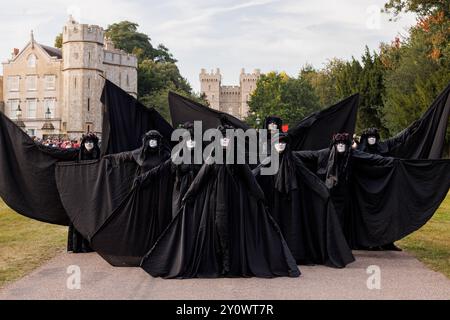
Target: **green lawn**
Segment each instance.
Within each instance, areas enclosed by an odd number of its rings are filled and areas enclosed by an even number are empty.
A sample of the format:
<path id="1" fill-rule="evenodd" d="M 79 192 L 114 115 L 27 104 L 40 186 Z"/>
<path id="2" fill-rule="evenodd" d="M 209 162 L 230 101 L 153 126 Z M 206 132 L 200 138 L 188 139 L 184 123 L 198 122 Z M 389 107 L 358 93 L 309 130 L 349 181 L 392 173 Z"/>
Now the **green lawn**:
<path id="1" fill-rule="evenodd" d="M 23 276 L 43 263 L 53 257 L 59 252 L 63 252 L 66 246 L 67 232 L 67 227 L 56 226 L 35 221 L 24 217 L 16 213 L 6 206 L 0 198 L 0 287 Z"/>
<path id="2" fill-rule="evenodd" d="M 441 272 L 450 278 L 450 193 L 441 205 L 441 206 L 430 221 L 422 228 L 418 231 L 398 242 L 401 247 L 407 251 L 413 254 L 420 260 L 433 270 Z"/>

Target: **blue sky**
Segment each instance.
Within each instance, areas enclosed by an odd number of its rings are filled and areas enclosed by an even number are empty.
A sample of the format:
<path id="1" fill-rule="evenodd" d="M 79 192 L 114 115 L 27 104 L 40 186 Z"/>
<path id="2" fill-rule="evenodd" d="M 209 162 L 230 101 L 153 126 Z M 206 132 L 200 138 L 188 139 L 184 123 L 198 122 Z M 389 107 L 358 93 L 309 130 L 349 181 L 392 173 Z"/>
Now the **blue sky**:
<path id="1" fill-rule="evenodd" d="M 248 72 L 258 67 L 264 72 L 273 70 L 284 71 L 295 76 L 301 67 L 308 62 L 319 68 L 329 59 L 334 57 L 341 58 L 359 57 L 367 44 L 372 49 L 376 49 L 380 42 L 388 42 L 401 33 L 405 36 L 407 28 L 416 22 L 413 15 L 402 15 L 397 22 L 389 22 L 386 14 L 378 13 L 386 0 L 345 0 L 341 1 L 319 0 L 226 0 L 194 0 L 136 1 L 84 0 L 75 1 L 55 0 L 33 1 L 17 0 L 0 3 L 0 28 L 1 32 L 0 55 L 2 61 L 6 61 L 14 47 L 22 48 L 29 40 L 30 30 L 34 30 L 36 41 L 53 46 L 55 35 L 60 32 L 70 13 L 79 21 L 104 26 L 124 19 L 139 23 L 141 32 L 149 34 L 154 45 L 164 43 L 179 61 L 179 66 L 183 76 L 187 78 L 195 90 L 199 89 L 198 75 L 201 68 L 212 69 L 219 67 L 222 72 L 224 84 L 237 84 L 240 70 L 243 66 Z"/>

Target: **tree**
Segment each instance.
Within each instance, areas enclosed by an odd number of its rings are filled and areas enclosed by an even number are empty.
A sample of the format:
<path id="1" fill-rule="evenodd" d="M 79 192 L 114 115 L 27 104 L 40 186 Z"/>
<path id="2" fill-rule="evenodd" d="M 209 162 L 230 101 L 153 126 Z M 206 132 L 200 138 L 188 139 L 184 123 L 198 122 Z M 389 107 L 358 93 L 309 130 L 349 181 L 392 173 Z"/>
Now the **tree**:
<path id="1" fill-rule="evenodd" d="M 283 119 L 283 122 L 292 126 L 296 124 L 305 117 L 314 112 L 320 109 L 319 99 L 315 93 L 313 88 L 307 80 L 300 78 L 291 78 L 285 73 L 271 72 L 261 76 L 258 81 L 256 89 L 251 96 L 249 102 L 249 115 L 246 121 L 250 124 L 255 125 L 257 117 L 262 121 L 266 116 L 276 115 Z"/>
<path id="2" fill-rule="evenodd" d="M 63 41 L 63 37 L 62 33 L 59 33 L 56 37 L 55 39 L 54 46 L 57 48 L 61 49 L 62 47 Z"/>
<path id="3" fill-rule="evenodd" d="M 155 49 L 151 43 L 151 38 L 145 34 L 137 31 L 139 24 L 128 21 L 122 21 L 108 26 L 106 30 L 105 34 L 114 44 L 118 48 L 130 53 L 136 54 L 140 62 L 146 59 L 157 61 L 177 63 L 177 62 L 169 51 L 164 45 L 160 44 Z"/>

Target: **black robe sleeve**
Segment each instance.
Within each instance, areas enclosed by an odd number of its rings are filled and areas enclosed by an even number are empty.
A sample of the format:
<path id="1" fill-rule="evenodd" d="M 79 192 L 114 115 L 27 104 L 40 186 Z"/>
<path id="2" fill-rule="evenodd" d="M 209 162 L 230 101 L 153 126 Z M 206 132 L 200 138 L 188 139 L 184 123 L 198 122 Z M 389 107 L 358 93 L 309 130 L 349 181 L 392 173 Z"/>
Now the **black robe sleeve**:
<path id="1" fill-rule="evenodd" d="M 445 138 L 450 115 L 450 83 L 445 90 L 440 94 L 421 118 L 415 121 L 407 128 L 394 137 L 382 142 L 383 148 L 387 150 L 384 154 L 389 156 L 406 159 L 441 159 L 445 142 Z"/>
<path id="2" fill-rule="evenodd" d="M 351 196 L 354 204 L 351 214 L 354 218 L 355 227 L 354 231 L 355 243 L 360 246 L 371 247 L 391 243 L 398 240 L 419 229 L 432 217 L 448 193 L 450 185 L 450 160 L 405 160 L 383 157 L 355 151 L 352 162 Z"/>
<path id="3" fill-rule="evenodd" d="M 56 168 L 57 185 L 60 197 L 70 219 L 74 226 L 86 239 L 90 241 L 92 237 L 98 230 L 109 218 L 114 211 L 121 203 L 131 190 L 138 166 L 129 151 L 118 155 L 110 155 L 105 157 L 100 160 L 68 163 L 59 163 Z"/>
<path id="4" fill-rule="evenodd" d="M 33 219 L 59 225 L 70 225 L 70 220 L 62 206 L 55 179 L 55 163 L 62 161 L 74 161 L 78 155 L 78 150 L 74 149 L 64 150 L 42 146 L 37 144 L 0 111 L 0 196 L 8 206 L 20 214 Z"/>
<path id="5" fill-rule="evenodd" d="M 171 205 L 173 184 L 173 177 L 171 165 L 171 159 L 167 161 L 145 173 L 145 174 L 137 178 L 134 187 L 121 204 L 114 210 L 110 216 L 93 236 L 91 242 L 93 249 L 101 255 L 106 261 L 115 266 L 139 266 L 142 258 L 151 248 L 161 233 L 169 224 L 172 219 Z"/>
<path id="6" fill-rule="evenodd" d="M 287 132 L 291 138 L 291 150 L 319 150 L 328 147 L 333 134 L 341 132 L 346 132 L 350 134 L 354 134 L 357 115 L 359 99 L 359 95 L 356 94 L 347 98 L 328 108 L 313 114 L 303 120 Z"/>
<path id="7" fill-rule="evenodd" d="M 187 122 L 201 121 L 202 123 L 203 130 L 211 129 L 211 128 L 215 129 L 220 125 L 230 125 L 236 128 L 246 130 L 250 127 L 242 121 L 229 114 L 215 110 L 173 92 L 169 92 L 169 104 L 173 127 L 177 128 L 181 125 Z"/>
<path id="8" fill-rule="evenodd" d="M 157 130 L 164 137 L 166 144 L 171 144 L 171 136 L 173 129 L 169 123 L 153 108 L 148 108 L 140 103 L 139 101 L 119 87 L 106 79 L 101 98 L 103 105 L 103 116 L 102 139 L 101 151 L 103 155 L 108 154 L 115 154 L 126 151 L 138 149 L 141 145 L 141 140 L 144 134 L 151 130 Z"/>

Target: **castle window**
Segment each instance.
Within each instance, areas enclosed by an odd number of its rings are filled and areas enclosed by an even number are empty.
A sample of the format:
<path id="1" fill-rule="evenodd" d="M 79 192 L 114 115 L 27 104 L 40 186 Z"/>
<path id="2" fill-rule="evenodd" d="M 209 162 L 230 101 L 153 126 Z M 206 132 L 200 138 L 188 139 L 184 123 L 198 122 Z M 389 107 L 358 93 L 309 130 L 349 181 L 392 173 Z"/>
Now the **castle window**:
<path id="1" fill-rule="evenodd" d="M 77 86 L 77 79 L 78 78 L 74 77 L 74 87 L 76 90 Z"/>
<path id="2" fill-rule="evenodd" d="M 91 54 L 92 53 L 88 52 L 88 60 L 90 63 L 91 59 Z"/>
<path id="3" fill-rule="evenodd" d="M 91 129 L 91 126 L 89 125 L 87 125 L 87 133 L 90 133 Z"/>
<path id="4" fill-rule="evenodd" d="M 44 112 L 50 111 L 50 118 L 54 118 L 55 116 L 55 105 L 56 99 L 54 98 L 44 98 Z"/>
<path id="5" fill-rule="evenodd" d="M 126 84 L 128 88 L 130 85 L 129 76 L 127 73 L 126 78 Z"/>
<path id="6" fill-rule="evenodd" d="M 37 89 L 37 76 L 35 75 L 31 75 L 26 77 L 27 90 L 30 91 L 36 91 Z"/>
<path id="7" fill-rule="evenodd" d="M 37 104 L 37 99 L 28 99 L 27 102 L 27 117 L 32 119 L 36 118 Z"/>
<path id="8" fill-rule="evenodd" d="M 19 91 L 19 85 L 20 77 L 18 76 L 9 76 L 8 79 L 8 88 L 10 92 Z"/>
<path id="9" fill-rule="evenodd" d="M 91 80 L 92 79 L 88 78 L 88 90 L 90 90 L 91 86 Z"/>
<path id="10" fill-rule="evenodd" d="M 48 90 L 55 90 L 56 86 L 56 76 L 54 75 L 45 75 L 44 77 L 45 85 L 45 89 Z"/>
<path id="11" fill-rule="evenodd" d="M 89 113 L 90 110 L 90 98 L 88 98 L 87 101 L 87 109 Z"/>
<path id="12" fill-rule="evenodd" d="M 37 59 L 35 54 L 30 54 L 28 57 L 27 63 L 28 67 L 32 68 L 36 67 L 36 63 Z"/>

